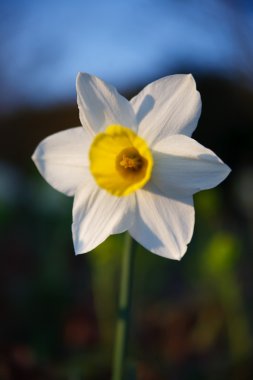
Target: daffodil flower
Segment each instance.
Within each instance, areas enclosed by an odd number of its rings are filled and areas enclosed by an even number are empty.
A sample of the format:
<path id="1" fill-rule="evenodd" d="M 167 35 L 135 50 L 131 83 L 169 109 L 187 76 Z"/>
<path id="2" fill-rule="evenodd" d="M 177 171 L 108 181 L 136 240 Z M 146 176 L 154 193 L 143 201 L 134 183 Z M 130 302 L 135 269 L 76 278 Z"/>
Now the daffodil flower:
<path id="1" fill-rule="evenodd" d="M 115 88 L 97 77 L 81 73 L 77 76 L 77 98 L 82 126 L 66 130 L 55 134 L 42 141 L 34 152 L 33 159 L 42 176 L 56 189 L 70 196 L 74 196 L 72 235 L 76 254 L 88 252 L 100 244 L 111 234 L 117 234 L 128 230 L 131 236 L 148 250 L 161 256 L 178 260 L 182 258 L 192 237 L 194 225 L 194 215 L 193 194 L 201 190 L 212 188 L 221 182 L 231 171 L 212 151 L 204 147 L 190 137 L 195 129 L 201 112 L 201 99 L 192 75 L 174 75 L 165 77 L 148 85 L 135 97 L 130 101 L 121 96 Z"/>

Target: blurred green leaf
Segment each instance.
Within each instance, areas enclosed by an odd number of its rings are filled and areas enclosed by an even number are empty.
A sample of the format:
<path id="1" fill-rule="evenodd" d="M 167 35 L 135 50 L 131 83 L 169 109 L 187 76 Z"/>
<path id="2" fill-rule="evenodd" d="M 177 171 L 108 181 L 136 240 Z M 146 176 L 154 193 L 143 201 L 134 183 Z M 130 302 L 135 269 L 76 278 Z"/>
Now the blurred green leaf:
<path id="1" fill-rule="evenodd" d="M 219 232 L 212 237 L 205 250 L 202 256 L 201 263 L 201 268 L 206 274 L 214 276 L 220 276 L 220 275 L 231 271 L 235 266 L 238 261 L 240 256 L 241 250 L 240 244 L 237 238 L 229 233 L 225 232 Z"/>

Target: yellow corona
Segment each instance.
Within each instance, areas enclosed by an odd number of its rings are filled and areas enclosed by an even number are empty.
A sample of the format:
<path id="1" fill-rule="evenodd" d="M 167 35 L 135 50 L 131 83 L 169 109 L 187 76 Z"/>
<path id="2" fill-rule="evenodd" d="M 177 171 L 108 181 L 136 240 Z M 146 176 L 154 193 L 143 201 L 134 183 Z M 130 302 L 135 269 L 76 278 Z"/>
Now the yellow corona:
<path id="1" fill-rule="evenodd" d="M 153 158 L 150 150 L 144 139 L 140 137 L 130 129 L 121 125 L 110 125 L 102 132 L 96 135 L 91 145 L 89 153 L 90 165 L 90 170 L 95 180 L 99 186 L 115 196 L 126 196 L 143 187 L 149 180 L 151 176 L 153 165 Z"/>

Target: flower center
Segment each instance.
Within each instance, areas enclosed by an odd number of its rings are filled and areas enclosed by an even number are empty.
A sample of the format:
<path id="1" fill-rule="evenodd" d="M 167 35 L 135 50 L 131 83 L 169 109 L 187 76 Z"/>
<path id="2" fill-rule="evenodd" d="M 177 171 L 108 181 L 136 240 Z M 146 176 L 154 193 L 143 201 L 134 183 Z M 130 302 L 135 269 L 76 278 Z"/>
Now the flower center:
<path id="1" fill-rule="evenodd" d="M 120 158 L 119 165 L 120 165 L 125 169 L 135 171 L 140 170 L 143 164 L 143 158 L 139 155 L 138 151 L 134 148 L 128 148 L 124 151 L 120 153 Z"/>
<path id="2" fill-rule="evenodd" d="M 91 145 L 89 154 L 90 162 L 90 170 L 98 185 L 112 194 L 118 196 L 123 196 L 128 195 L 141 188 L 147 183 L 151 176 L 153 164 L 153 159 L 150 151 L 145 141 L 130 129 L 120 125 L 112 125 L 107 127 L 105 131 L 96 135 Z"/>

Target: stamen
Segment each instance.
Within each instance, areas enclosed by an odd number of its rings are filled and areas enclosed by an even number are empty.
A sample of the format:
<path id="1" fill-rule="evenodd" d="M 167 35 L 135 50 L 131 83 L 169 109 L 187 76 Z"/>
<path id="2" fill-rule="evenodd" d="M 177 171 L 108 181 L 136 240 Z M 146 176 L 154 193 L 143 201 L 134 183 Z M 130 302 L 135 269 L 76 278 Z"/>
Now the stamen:
<path id="1" fill-rule="evenodd" d="M 143 163 L 142 157 L 136 154 L 132 154 L 126 155 L 128 154 L 123 154 L 122 159 L 120 162 L 120 165 L 124 167 L 125 169 L 129 169 L 138 170 L 142 167 Z"/>

